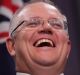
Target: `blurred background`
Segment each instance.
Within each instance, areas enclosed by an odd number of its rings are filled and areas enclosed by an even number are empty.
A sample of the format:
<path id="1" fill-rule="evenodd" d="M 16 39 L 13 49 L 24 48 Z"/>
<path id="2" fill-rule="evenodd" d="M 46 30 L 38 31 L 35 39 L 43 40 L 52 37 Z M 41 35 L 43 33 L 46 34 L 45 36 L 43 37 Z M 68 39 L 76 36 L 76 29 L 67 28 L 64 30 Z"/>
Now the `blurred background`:
<path id="1" fill-rule="evenodd" d="M 50 0 L 54 2 L 54 4 L 58 6 L 58 8 L 60 8 L 64 15 L 65 14 L 67 16 L 68 20 L 69 33 L 71 41 L 72 41 L 72 47 L 70 55 L 66 66 L 65 71 L 64 70 L 65 75 L 80 75 L 80 0 Z M 13 60 L 9 54 L 8 53 L 6 48 L 5 41 L 8 36 L 8 30 L 10 22 L 10 20 L 12 17 L 14 13 L 17 9 L 23 5 L 24 5 L 24 3 L 29 1 L 31 0 L 0 0 L 0 75 L 13 75 L 17 74 L 15 72 L 15 66 Z"/>

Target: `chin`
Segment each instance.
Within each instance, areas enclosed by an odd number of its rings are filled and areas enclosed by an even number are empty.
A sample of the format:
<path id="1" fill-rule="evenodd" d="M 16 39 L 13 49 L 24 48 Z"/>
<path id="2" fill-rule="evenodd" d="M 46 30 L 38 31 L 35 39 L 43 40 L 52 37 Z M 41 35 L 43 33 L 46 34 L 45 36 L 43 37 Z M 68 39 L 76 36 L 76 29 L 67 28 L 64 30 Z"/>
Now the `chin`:
<path id="1" fill-rule="evenodd" d="M 47 66 L 45 67 L 53 65 L 57 63 L 57 59 L 51 59 L 43 58 L 41 59 L 35 59 L 37 60 L 33 59 L 31 60 L 36 64 L 43 66 Z"/>

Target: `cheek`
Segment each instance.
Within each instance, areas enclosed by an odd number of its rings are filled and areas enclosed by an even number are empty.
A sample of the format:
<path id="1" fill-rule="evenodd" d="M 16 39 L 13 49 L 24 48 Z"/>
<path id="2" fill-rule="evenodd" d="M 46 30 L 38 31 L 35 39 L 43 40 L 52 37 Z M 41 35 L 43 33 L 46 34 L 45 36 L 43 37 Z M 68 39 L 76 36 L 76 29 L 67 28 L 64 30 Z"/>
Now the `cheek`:
<path id="1" fill-rule="evenodd" d="M 57 33 L 58 37 L 58 38 L 60 42 L 64 42 L 68 41 L 69 37 L 68 37 L 67 33 L 63 32 L 59 32 Z"/>
<path id="2" fill-rule="evenodd" d="M 65 56 L 68 54 L 69 50 L 69 48 L 70 44 L 68 43 L 70 43 L 68 35 L 65 33 L 61 33 L 60 40 L 61 43 L 62 41 L 62 50 L 63 56 L 67 57 Z"/>
<path id="3" fill-rule="evenodd" d="M 25 40 L 26 40 L 30 41 L 32 38 L 35 32 L 33 29 L 31 30 L 26 30 L 22 31 L 22 32 L 23 37 L 21 37 Z"/>
<path id="4" fill-rule="evenodd" d="M 15 39 L 15 40 L 18 44 L 22 43 L 21 44 L 24 42 L 29 41 L 31 37 L 31 33 L 26 31 L 22 31 L 18 33 Z"/>
<path id="5" fill-rule="evenodd" d="M 61 31 L 63 32 L 58 32 L 57 35 L 58 39 L 58 43 L 60 51 L 60 54 L 64 54 L 64 57 L 66 55 L 65 52 L 66 54 L 68 50 L 68 46 L 69 38 L 68 36 L 65 32 Z"/>
<path id="6" fill-rule="evenodd" d="M 26 57 L 25 56 L 28 51 L 26 46 L 27 46 L 24 41 L 24 40 L 19 41 L 21 40 L 17 41 L 16 41 L 15 45 L 15 49 L 16 57 L 19 59 L 24 58 L 22 57 Z"/>

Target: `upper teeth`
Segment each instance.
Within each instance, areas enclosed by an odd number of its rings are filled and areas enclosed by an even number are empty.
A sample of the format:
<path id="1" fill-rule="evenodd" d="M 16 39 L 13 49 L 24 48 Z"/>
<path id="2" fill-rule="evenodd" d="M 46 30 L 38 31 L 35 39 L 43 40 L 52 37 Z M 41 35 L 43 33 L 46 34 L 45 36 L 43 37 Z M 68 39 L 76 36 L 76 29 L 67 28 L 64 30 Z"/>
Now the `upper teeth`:
<path id="1" fill-rule="evenodd" d="M 49 43 L 53 46 L 53 42 L 51 40 L 47 39 L 42 39 L 38 41 L 36 41 L 38 42 L 34 45 L 37 46 L 42 43 L 44 42 L 48 42 Z"/>

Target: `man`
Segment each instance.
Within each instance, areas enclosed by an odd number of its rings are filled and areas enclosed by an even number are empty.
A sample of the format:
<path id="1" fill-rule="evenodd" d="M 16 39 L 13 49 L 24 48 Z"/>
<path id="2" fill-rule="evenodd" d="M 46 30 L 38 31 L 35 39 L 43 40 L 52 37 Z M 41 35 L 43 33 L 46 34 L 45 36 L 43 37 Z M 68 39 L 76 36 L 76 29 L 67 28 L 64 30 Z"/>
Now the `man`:
<path id="1" fill-rule="evenodd" d="M 28 73 L 32 75 L 59 75 L 63 72 L 64 68 L 65 65 L 69 55 L 71 46 L 69 38 L 67 24 L 66 26 L 67 21 L 65 16 L 53 5 L 47 4 L 49 3 L 41 2 L 33 2 L 35 3 L 28 4 L 23 7 L 16 13 L 11 21 L 11 23 L 9 29 L 9 35 L 10 35 L 6 42 L 7 47 L 9 52 L 14 58 L 16 65 L 16 71 L 26 73 Z"/>

